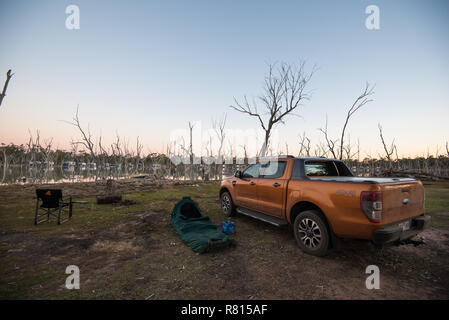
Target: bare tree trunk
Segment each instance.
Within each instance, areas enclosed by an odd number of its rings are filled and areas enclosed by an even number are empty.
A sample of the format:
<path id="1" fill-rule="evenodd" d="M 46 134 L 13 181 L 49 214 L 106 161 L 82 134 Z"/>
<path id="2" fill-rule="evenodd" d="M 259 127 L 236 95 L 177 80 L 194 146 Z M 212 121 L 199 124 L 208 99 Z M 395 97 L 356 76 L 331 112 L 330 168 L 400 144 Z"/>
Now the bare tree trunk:
<path id="1" fill-rule="evenodd" d="M 223 170 L 223 148 L 226 135 L 225 132 L 226 121 L 227 117 L 226 112 L 221 119 L 217 122 L 213 121 L 213 127 L 216 134 L 219 140 L 220 144 L 217 157 L 218 161 L 218 173 L 220 181 L 222 180 L 223 176 L 222 172 Z"/>
<path id="2" fill-rule="evenodd" d="M 335 143 L 339 140 L 331 140 L 328 135 L 328 118 L 326 114 L 326 118 L 325 127 L 324 129 L 322 128 L 319 129 L 324 135 L 327 145 L 328 149 L 331 153 L 333 157 L 333 158 L 337 159 L 338 158 L 335 152 Z M 340 158 L 341 160 L 341 155 Z"/>
<path id="3" fill-rule="evenodd" d="M 357 147 L 357 156 L 356 171 L 356 175 L 359 176 L 360 174 L 359 175 L 360 167 L 360 142 L 358 138 Z"/>
<path id="4" fill-rule="evenodd" d="M 8 70 L 6 74 L 6 79 L 3 88 L 2 93 L 0 95 L 0 107 L 2 103 L 4 98 L 6 95 L 6 91 L 10 80 L 14 74 L 10 72 L 12 71 L 11 70 L 12 69 Z"/>
<path id="5" fill-rule="evenodd" d="M 374 87 L 370 87 L 369 83 L 366 83 L 365 89 L 364 90 L 360 96 L 354 101 L 353 105 L 349 108 L 345 122 L 342 131 L 340 141 L 340 148 L 339 159 L 342 160 L 343 154 L 344 139 L 345 131 L 351 116 L 364 105 L 372 101 L 374 101 L 373 100 L 366 98 L 371 95 L 375 92 L 373 91 Z"/>
<path id="6" fill-rule="evenodd" d="M 392 168 L 392 164 L 391 155 L 393 154 L 395 147 L 394 142 L 394 138 L 391 145 L 390 150 L 389 151 L 384 140 L 382 132 L 382 128 L 380 124 L 378 124 L 379 132 L 382 143 L 385 151 L 389 166 L 389 170 L 393 169 Z"/>
<path id="7" fill-rule="evenodd" d="M 2 149 L 4 161 L 3 164 L 3 171 L 2 184 L 4 181 L 6 176 L 7 164 L 7 157 L 5 149 L 5 147 L 2 148 Z"/>
<path id="8" fill-rule="evenodd" d="M 139 137 L 137 137 L 136 150 L 135 170 L 135 173 L 139 173 L 140 157 L 142 149 L 142 146 L 140 142 L 139 141 Z"/>
<path id="9" fill-rule="evenodd" d="M 265 131 L 265 135 L 264 142 L 261 148 L 260 152 L 258 156 L 261 157 L 263 157 L 267 155 L 267 153 L 268 145 L 271 133 L 271 128 L 268 128 L 270 129 Z"/>
<path id="10" fill-rule="evenodd" d="M 193 143 L 193 132 L 194 124 L 193 124 L 189 121 L 188 125 L 189 125 L 190 140 L 189 144 L 189 148 L 190 166 L 190 178 L 193 182 L 194 178 L 194 164 Z"/>

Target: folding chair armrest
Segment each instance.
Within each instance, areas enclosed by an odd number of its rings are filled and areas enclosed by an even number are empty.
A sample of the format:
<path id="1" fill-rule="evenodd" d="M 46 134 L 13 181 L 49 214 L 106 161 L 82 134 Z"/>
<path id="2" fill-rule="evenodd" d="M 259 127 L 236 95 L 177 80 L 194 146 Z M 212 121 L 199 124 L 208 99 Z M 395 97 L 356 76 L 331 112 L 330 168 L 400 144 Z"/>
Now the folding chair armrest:
<path id="1" fill-rule="evenodd" d="M 67 206 L 72 205 L 73 201 L 72 202 L 72 197 L 70 196 L 68 201 L 65 202 L 65 201 L 60 202 L 62 203 L 62 206 Z"/>

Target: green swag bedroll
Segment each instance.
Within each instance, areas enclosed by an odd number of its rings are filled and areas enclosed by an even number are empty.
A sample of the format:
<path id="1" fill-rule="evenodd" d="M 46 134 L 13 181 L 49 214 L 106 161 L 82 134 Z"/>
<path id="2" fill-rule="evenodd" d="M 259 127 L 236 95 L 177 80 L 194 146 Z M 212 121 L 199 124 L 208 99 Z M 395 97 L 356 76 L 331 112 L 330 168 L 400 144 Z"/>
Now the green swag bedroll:
<path id="1" fill-rule="evenodd" d="M 235 244 L 235 240 L 231 238 L 217 229 L 217 226 L 210 221 L 209 217 L 202 215 L 198 204 L 189 197 L 185 197 L 175 205 L 171 215 L 171 224 L 182 239 L 182 240 L 196 252 L 201 253 L 207 252 L 222 248 L 228 247 Z"/>

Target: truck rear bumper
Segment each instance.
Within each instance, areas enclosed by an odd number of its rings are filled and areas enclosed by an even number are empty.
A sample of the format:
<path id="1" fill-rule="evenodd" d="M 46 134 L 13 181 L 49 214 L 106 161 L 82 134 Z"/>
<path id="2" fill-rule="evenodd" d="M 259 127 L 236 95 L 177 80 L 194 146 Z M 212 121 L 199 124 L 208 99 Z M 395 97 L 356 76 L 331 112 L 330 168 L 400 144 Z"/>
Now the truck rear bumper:
<path id="1" fill-rule="evenodd" d="M 373 234 L 373 242 L 376 244 L 381 245 L 394 242 L 399 241 L 405 240 L 411 238 L 430 226 L 431 217 L 427 215 L 423 215 L 411 219 L 411 229 L 405 231 L 397 225 L 380 229 L 375 230 Z"/>

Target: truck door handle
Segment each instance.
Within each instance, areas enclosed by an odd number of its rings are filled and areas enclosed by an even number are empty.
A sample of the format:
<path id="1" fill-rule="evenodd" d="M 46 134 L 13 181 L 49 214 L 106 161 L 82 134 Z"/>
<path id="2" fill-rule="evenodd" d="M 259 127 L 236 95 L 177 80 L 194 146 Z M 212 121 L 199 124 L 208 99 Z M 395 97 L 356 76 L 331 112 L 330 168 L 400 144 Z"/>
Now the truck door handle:
<path id="1" fill-rule="evenodd" d="M 282 186 L 278 183 L 274 183 L 273 186 L 275 187 L 277 187 Z"/>
<path id="2" fill-rule="evenodd" d="M 255 185 L 256 183 L 252 181 L 251 180 L 250 185 Z"/>

